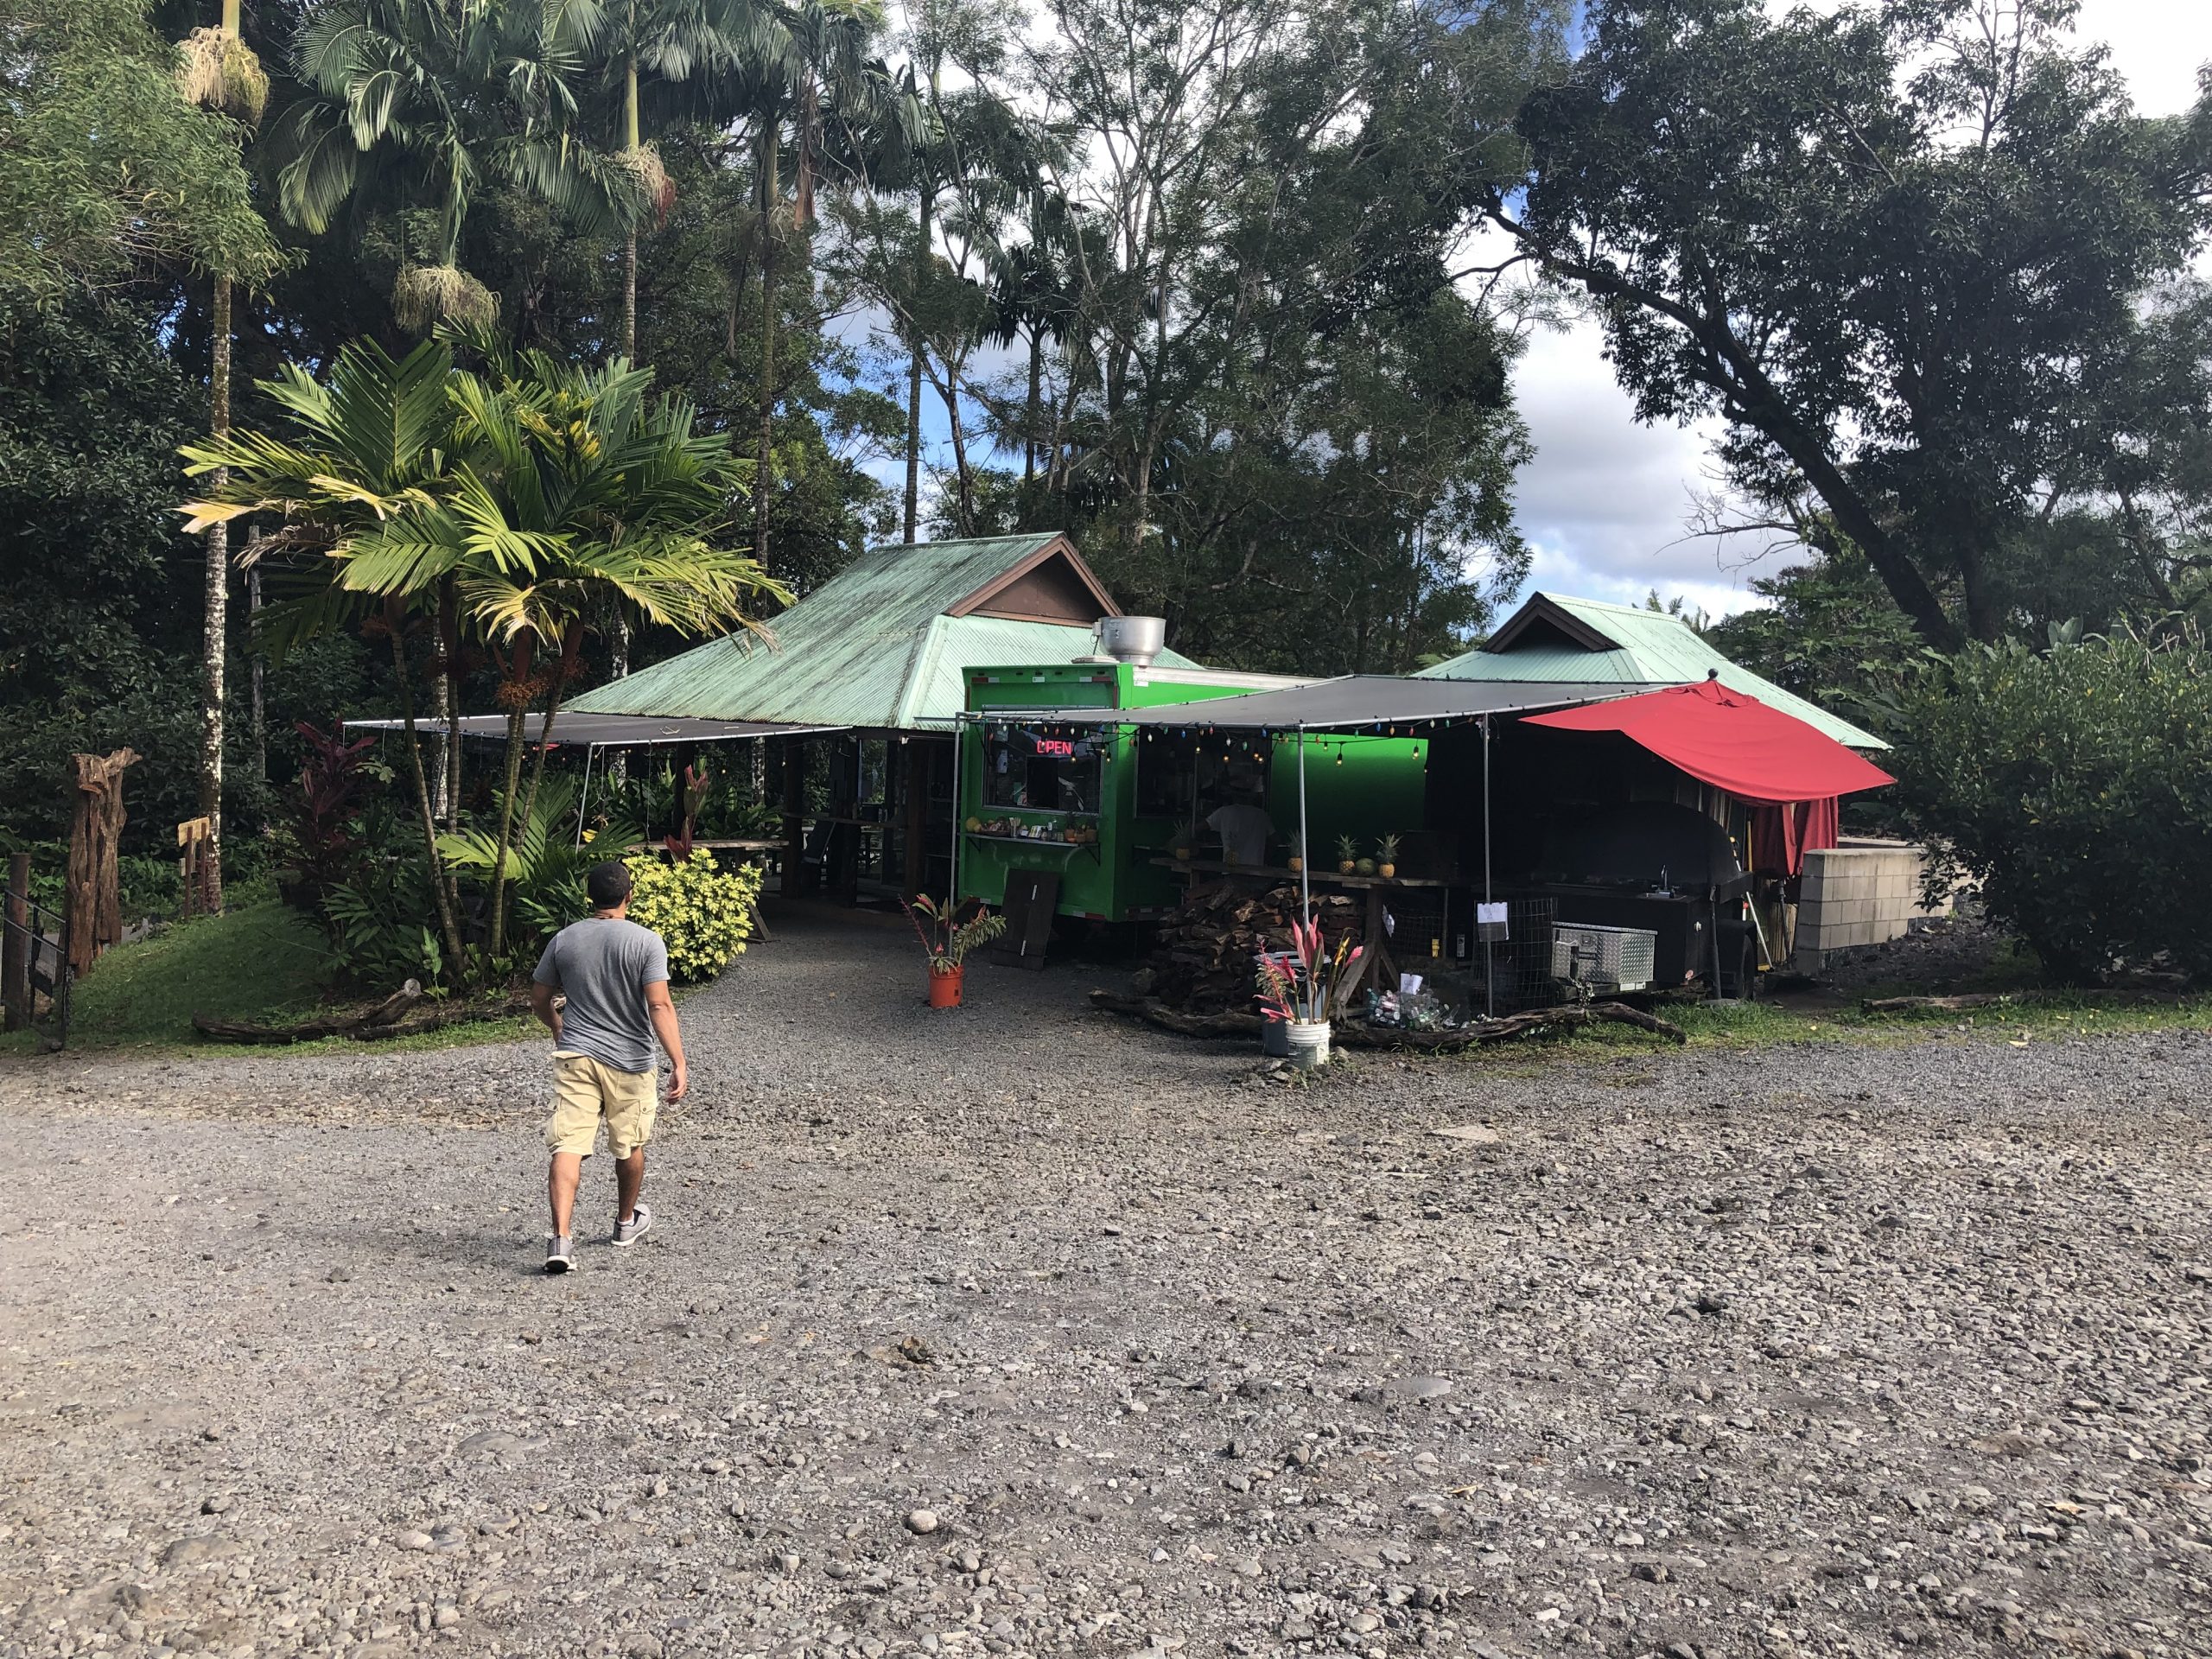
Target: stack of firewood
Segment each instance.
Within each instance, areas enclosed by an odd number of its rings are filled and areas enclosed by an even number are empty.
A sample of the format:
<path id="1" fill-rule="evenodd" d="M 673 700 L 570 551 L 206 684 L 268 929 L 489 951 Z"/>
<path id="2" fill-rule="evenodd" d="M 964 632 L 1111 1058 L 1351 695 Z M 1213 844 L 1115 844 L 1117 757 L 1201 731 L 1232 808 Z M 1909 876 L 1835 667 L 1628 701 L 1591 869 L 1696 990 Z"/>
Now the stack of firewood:
<path id="1" fill-rule="evenodd" d="M 1193 887 L 1181 905 L 1161 923 L 1154 951 L 1141 978 L 1148 993 L 1170 1007 L 1198 1013 L 1252 1009 L 1255 987 L 1255 958 L 1261 954 L 1291 950 L 1290 924 L 1301 915 L 1300 889 L 1291 883 L 1259 890 L 1246 883 L 1225 881 Z M 1348 933 L 1356 945 L 1360 942 L 1362 914 L 1355 901 L 1338 893 L 1314 894 L 1314 913 L 1331 953 Z"/>

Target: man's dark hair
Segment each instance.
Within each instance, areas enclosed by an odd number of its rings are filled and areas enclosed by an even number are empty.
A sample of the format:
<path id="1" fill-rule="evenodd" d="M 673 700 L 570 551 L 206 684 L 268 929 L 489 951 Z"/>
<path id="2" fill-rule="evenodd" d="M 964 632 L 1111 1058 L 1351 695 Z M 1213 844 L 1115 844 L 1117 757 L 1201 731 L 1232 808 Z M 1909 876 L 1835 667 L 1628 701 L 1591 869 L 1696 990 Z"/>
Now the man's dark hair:
<path id="1" fill-rule="evenodd" d="M 622 903 L 632 891 L 632 877 L 626 864 L 619 861 L 606 861 L 592 867 L 586 878 L 586 887 L 590 902 L 594 910 L 610 909 Z"/>

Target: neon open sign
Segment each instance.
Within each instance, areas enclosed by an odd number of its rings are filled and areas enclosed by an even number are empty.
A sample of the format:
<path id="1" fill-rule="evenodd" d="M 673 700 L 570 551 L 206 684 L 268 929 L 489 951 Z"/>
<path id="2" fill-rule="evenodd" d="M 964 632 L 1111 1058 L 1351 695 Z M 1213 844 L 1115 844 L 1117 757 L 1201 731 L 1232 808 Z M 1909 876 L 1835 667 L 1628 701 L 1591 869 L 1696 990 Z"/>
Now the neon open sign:
<path id="1" fill-rule="evenodd" d="M 1040 756 L 1063 758 L 1071 758 L 1075 752 L 1075 745 L 1071 741 L 1044 738 L 1035 740 L 1035 753 Z"/>

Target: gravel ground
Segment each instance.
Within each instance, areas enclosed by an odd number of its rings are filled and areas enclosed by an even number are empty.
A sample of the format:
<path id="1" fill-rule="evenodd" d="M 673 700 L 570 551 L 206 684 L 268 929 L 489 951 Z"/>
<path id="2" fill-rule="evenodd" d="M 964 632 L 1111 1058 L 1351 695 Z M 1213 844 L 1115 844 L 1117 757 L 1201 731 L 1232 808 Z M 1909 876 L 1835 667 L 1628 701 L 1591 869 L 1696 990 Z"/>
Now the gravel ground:
<path id="1" fill-rule="evenodd" d="M 1351 1063 L 1310 1088 L 1266 1082 L 1236 1046 L 1187 1044 L 1084 1011 L 1089 972 L 975 970 L 974 1007 L 930 1016 L 910 939 L 846 925 L 791 933 L 684 1005 L 697 1081 L 655 1146 L 656 1232 L 633 1252 L 591 1244 L 569 1279 L 538 1276 L 543 1058 L 537 1048 L 24 1062 L 0 1068 L 0 1141 L 27 1191 L 0 1226 L 0 1653 L 683 1655 L 1472 1653 L 2189 1655 L 2212 1652 L 2208 1035 L 1709 1054 L 1611 1050 L 1586 1063 Z M 610 1209 L 607 1169 L 586 1172 L 591 1213 Z"/>

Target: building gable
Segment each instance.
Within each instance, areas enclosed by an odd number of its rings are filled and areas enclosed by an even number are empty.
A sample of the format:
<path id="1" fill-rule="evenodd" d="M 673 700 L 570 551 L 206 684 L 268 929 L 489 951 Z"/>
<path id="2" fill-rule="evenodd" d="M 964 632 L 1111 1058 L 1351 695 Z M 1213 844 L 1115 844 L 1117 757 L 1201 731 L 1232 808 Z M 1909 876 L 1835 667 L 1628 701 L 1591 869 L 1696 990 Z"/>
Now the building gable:
<path id="1" fill-rule="evenodd" d="M 1056 537 L 946 608 L 945 614 L 956 618 L 973 616 L 1088 627 L 1103 618 L 1122 615 L 1122 611 L 1065 537 Z"/>

